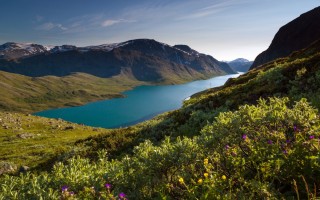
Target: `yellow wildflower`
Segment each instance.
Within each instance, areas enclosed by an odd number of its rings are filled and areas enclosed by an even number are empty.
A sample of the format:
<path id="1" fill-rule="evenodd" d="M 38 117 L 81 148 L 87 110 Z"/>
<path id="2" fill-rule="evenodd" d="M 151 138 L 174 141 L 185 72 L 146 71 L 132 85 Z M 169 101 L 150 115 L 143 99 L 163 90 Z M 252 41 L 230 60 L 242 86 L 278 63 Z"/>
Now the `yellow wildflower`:
<path id="1" fill-rule="evenodd" d="M 204 173 L 204 177 L 206 178 L 210 175 L 208 173 Z"/>
<path id="2" fill-rule="evenodd" d="M 198 181 L 198 184 L 202 184 L 203 182 L 202 178 L 201 180 L 200 178 Z"/>
<path id="3" fill-rule="evenodd" d="M 182 184 L 184 183 L 184 180 L 181 176 L 179 179 L 179 183 Z"/>
<path id="4" fill-rule="evenodd" d="M 208 159 L 204 159 L 204 165 L 207 165 L 208 163 Z"/>
<path id="5" fill-rule="evenodd" d="M 224 175 L 222 175 L 221 179 L 224 180 L 226 180 L 228 178 Z"/>

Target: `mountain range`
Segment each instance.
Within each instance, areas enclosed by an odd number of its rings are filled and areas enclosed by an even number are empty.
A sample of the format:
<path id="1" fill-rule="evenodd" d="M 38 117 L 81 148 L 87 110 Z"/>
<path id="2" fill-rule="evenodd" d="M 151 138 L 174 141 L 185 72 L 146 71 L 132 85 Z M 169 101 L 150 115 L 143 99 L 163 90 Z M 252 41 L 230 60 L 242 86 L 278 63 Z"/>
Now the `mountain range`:
<path id="1" fill-rule="evenodd" d="M 57 76 L 64 76 L 79 72 L 85 73 L 104 78 L 108 78 L 119 75 L 125 75 L 140 81 L 159 82 L 174 76 L 184 79 L 193 80 L 191 79 L 205 78 L 217 75 L 236 73 L 227 63 L 221 62 L 208 55 L 202 54 L 185 45 L 178 45 L 172 46 L 149 39 L 137 39 L 119 43 L 109 44 L 96 46 L 80 47 L 69 45 L 51 47 L 34 44 L 6 43 L 0 46 L 0 54 L 2 59 L 0 59 L 0 70 L 8 72 L 20 74 L 33 77 L 37 77 L 50 75 Z"/>

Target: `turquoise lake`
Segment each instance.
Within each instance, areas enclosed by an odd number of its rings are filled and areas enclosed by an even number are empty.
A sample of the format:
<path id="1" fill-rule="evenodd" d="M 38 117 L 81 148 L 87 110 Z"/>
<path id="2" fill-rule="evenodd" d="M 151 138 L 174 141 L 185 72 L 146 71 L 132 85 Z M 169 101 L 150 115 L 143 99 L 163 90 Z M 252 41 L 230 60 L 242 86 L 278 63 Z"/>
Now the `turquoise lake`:
<path id="1" fill-rule="evenodd" d="M 139 86 L 129 91 L 122 93 L 128 97 L 124 98 L 121 98 L 99 101 L 76 107 L 63 108 L 48 110 L 36 113 L 34 115 L 52 118 L 60 118 L 72 122 L 96 127 L 113 128 L 122 127 L 132 125 L 151 118 L 158 114 L 168 111 L 180 108 L 184 100 L 193 94 L 209 88 L 223 85 L 229 78 L 233 78 L 238 76 L 241 74 L 234 74 L 230 75 L 220 76 L 205 80 L 195 81 L 179 85 L 153 86 Z"/>

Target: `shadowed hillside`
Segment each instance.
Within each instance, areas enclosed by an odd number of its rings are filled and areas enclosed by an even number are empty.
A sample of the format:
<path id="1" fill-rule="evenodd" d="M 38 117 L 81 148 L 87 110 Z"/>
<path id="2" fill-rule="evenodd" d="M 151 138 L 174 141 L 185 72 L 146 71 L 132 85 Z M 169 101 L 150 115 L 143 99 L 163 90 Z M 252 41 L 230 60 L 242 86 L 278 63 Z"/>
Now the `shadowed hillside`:
<path id="1" fill-rule="evenodd" d="M 275 36 L 268 49 L 257 56 L 255 60 L 250 69 L 256 68 L 258 66 L 273 60 L 279 58 L 287 56 L 293 52 L 299 50 L 308 46 L 312 43 L 320 38 L 320 23 L 319 25 L 320 17 L 320 6 L 314 9 L 303 14 L 294 20 L 285 25 L 286 26 L 281 27 Z"/>

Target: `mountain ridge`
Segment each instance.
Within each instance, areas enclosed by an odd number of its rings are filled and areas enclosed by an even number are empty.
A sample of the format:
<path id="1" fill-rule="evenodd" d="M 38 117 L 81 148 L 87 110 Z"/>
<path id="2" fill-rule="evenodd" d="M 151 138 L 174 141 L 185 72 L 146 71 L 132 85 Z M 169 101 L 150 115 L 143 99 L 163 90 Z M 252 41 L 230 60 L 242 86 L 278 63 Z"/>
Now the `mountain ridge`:
<path id="1" fill-rule="evenodd" d="M 21 53 L 14 55 L 13 51 L 5 51 L 9 54 L 3 58 L 13 55 L 14 59 L 0 59 L 0 70 L 35 77 L 50 75 L 59 76 L 65 76 L 77 72 L 87 73 L 93 75 L 104 78 L 109 78 L 124 73 L 130 73 L 130 75 L 140 81 L 147 81 L 158 82 L 168 78 L 172 75 L 199 78 L 207 78 L 211 76 L 235 73 L 229 66 L 215 59 L 211 56 L 199 53 L 191 48 L 192 54 L 175 47 L 149 39 L 137 39 L 128 41 L 121 43 L 84 47 L 78 47 L 70 45 L 57 46 L 47 51 L 37 51 L 33 54 L 30 53 L 25 56 L 19 57 Z M 17 49 L 18 52 L 26 50 Z"/>
<path id="2" fill-rule="evenodd" d="M 293 52 L 307 47 L 313 42 L 320 38 L 320 26 L 318 22 L 320 21 L 320 6 L 307 12 L 300 15 L 300 16 L 281 27 L 274 37 L 268 49 L 259 54 L 255 59 L 250 69 L 256 68 L 258 66 L 278 58 L 288 56 Z"/>

